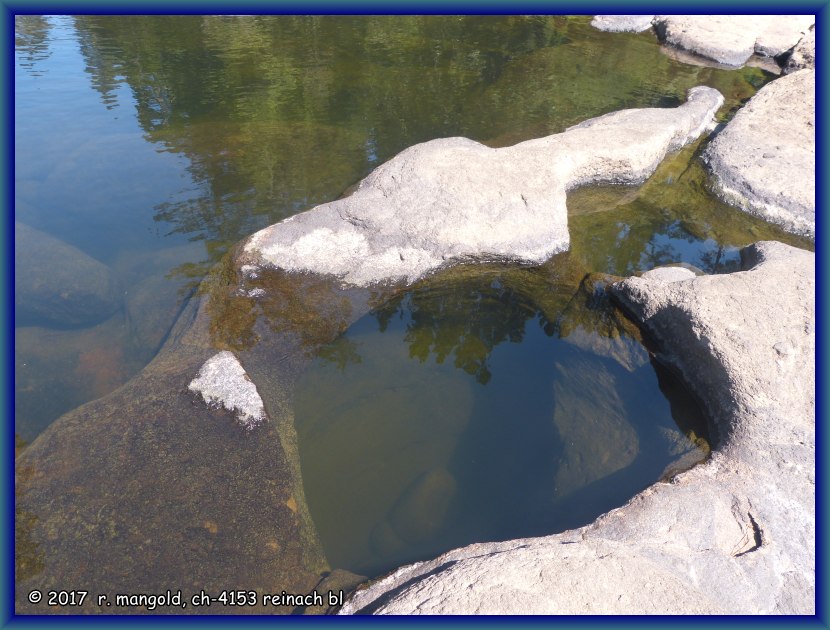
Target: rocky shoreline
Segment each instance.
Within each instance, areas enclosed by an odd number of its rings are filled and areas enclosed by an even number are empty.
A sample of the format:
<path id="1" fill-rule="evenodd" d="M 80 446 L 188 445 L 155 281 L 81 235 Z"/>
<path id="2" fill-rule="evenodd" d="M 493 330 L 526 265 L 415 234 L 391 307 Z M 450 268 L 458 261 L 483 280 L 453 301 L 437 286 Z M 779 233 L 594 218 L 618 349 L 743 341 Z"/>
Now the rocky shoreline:
<path id="1" fill-rule="evenodd" d="M 653 486 L 586 527 L 543 538 L 479 544 L 452 551 L 432 561 L 411 565 L 356 593 L 346 603 L 339 614 L 811 614 L 815 612 L 814 379 L 814 254 L 773 242 L 763 242 L 742 250 L 743 270 L 732 274 L 681 278 L 664 274 L 648 274 L 613 285 L 611 292 L 658 343 L 662 360 L 677 369 L 706 405 L 717 432 L 714 453 L 707 463 Z"/>
<path id="2" fill-rule="evenodd" d="M 457 262 L 502 260 L 537 264 L 568 248 L 566 191 L 590 183 L 643 183 L 668 153 L 688 144 L 714 125 L 714 116 L 724 101 L 720 93 L 710 87 L 697 87 L 690 90 L 685 104 L 673 109 L 633 109 L 610 113 L 578 124 L 564 132 L 495 150 L 465 138 L 438 139 L 411 147 L 370 173 L 351 195 L 294 216 L 254 234 L 244 246 L 246 268 L 251 274 L 261 267 L 334 275 L 351 285 L 366 286 L 381 282 L 414 282 L 429 273 Z"/>
<path id="3" fill-rule="evenodd" d="M 793 64 L 807 64 L 814 57 L 814 30 L 815 16 L 809 15 L 596 15 L 591 25 L 600 30 L 611 32 L 642 32 L 653 28 L 658 36 L 666 45 L 687 51 L 702 58 L 731 67 L 739 67 L 745 64 L 755 55 L 786 61 L 793 54 L 796 58 Z M 793 52 L 798 46 L 798 53 Z M 813 52 L 809 52 L 810 44 Z"/>
<path id="4" fill-rule="evenodd" d="M 715 89 L 697 86 L 678 108 L 625 110 L 588 120 L 561 133 L 496 150 L 464 138 L 436 140 L 411 147 L 371 173 L 351 196 L 317 207 L 253 234 L 209 274 L 150 365 L 120 389 L 62 416 L 16 459 L 17 552 L 28 561 L 17 574 L 17 612 L 38 612 L 20 594 L 69 580 L 101 592 L 161 588 L 172 580 L 188 588 L 221 589 L 231 583 L 244 589 L 309 591 L 329 569 L 304 498 L 291 400 L 296 377 L 315 350 L 407 285 L 454 264 L 487 261 L 539 263 L 569 247 L 566 192 L 587 183 L 638 183 L 644 181 L 667 155 L 714 128 L 714 116 L 724 99 Z M 715 433 L 711 458 L 704 464 L 656 484 L 585 527 L 546 537 L 471 545 L 401 569 L 353 593 L 339 614 L 627 614 L 636 613 L 811 614 L 815 612 L 815 254 L 775 242 L 760 242 L 741 250 L 741 271 L 709 277 L 678 268 L 653 270 L 610 286 L 609 292 L 654 341 L 661 361 L 677 371 L 705 405 Z M 815 237 L 814 99 L 814 70 L 797 70 L 762 89 L 718 134 L 702 155 L 724 198 L 791 231 Z M 755 20 L 751 51 L 780 56 L 798 44 L 809 26 L 804 20 L 774 26 Z M 692 49 L 693 18 L 651 16 L 618 21 L 596 18 L 606 30 L 642 30 L 661 23 L 666 41 Z M 727 54 L 705 53 L 739 66 L 748 47 L 743 39 Z M 152 585 L 141 577 L 160 566 L 168 571 Z M 808 62 L 807 50 L 788 58 Z M 163 528 L 184 518 L 181 529 Z"/>

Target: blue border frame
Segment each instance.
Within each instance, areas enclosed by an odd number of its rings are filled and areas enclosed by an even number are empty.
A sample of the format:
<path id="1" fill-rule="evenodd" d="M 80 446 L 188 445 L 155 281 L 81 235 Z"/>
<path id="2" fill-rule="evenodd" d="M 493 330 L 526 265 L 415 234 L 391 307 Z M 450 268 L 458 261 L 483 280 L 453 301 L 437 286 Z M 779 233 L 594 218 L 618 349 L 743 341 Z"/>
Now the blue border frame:
<path id="1" fill-rule="evenodd" d="M 407 0 L 393 4 L 380 2 L 344 2 L 313 0 L 306 2 L 275 2 L 248 0 L 232 4 L 225 0 L 198 3 L 179 0 L 167 3 L 162 0 L 130 0 L 114 5 L 103 0 L 0 1 L 0 18 L 6 54 L 1 73 L 3 91 L 3 187 L 4 218 L 1 229 L 6 255 L 0 282 L 5 300 L 3 315 L 4 333 L 0 346 L 3 352 L 3 396 L 6 426 L 0 435 L 6 453 L 14 446 L 13 286 L 14 154 L 14 50 L 14 15 L 64 13 L 107 14 L 295 13 L 314 14 L 583 14 L 650 13 L 666 8 L 665 2 L 617 2 L 585 3 L 524 0 L 509 4 L 501 0 L 456 0 L 445 3 L 435 0 Z M 762 617 L 724 616 L 712 618 L 655 616 L 609 617 L 439 617 L 426 620 L 432 625 L 531 623 L 548 625 L 639 624 L 743 624 L 828 626 L 827 608 L 830 597 L 826 585 L 827 549 L 823 534 L 827 519 L 827 463 L 819 456 L 828 452 L 824 422 L 830 379 L 827 374 L 828 338 L 822 325 L 827 315 L 828 280 L 826 243 L 828 223 L 821 210 L 828 208 L 827 187 L 827 156 L 828 134 L 825 116 L 828 69 L 824 34 L 830 31 L 830 0 L 786 3 L 734 1 L 727 5 L 704 1 L 671 4 L 672 14 L 728 13 L 739 14 L 768 13 L 810 13 L 816 15 L 816 135 L 817 139 L 816 188 L 817 215 L 816 220 L 817 289 L 816 314 L 816 615 L 812 617 Z M 56 625 L 149 624 L 186 623 L 204 625 L 232 623 L 285 624 L 332 623 L 332 618 L 239 617 L 203 616 L 151 617 L 121 616 L 15 616 L 13 612 L 14 568 L 14 459 L 3 464 L 0 499 L 5 506 L 0 551 L 2 578 L 0 585 L 0 625 L 36 627 Z M 339 624 L 395 624 L 419 622 L 418 618 L 337 618 Z"/>

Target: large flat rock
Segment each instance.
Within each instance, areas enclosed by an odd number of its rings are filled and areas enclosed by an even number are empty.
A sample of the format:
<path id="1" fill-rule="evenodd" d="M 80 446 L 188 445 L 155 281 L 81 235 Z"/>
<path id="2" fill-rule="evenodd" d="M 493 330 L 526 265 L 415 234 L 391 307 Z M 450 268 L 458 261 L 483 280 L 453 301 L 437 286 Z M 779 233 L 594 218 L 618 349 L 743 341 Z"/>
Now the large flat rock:
<path id="1" fill-rule="evenodd" d="M 770 57 L 779 55 L 794 47 L 815 21 L 814 15 L 662 15 L 655 18 L 655 25 L 666 43 L 684 49 L 725 65 L 741 66 L 755 53 Z"/>
<path id="2" fill-rule="evenodd" d="M 452 551 L 433 560 L 407 566 L 353 595 L 339 614 L 368 613 L 391 614 L 648 614 L 653 613 L 810 614 L 815 612 L 815 305 L 814 254 L 775 242 L 761 242 L 742 250 L 743 270 L 728 275 L 687 277 L 654 274 L 617 283 L 610 291 L 655 338 L 664 361 L 677 369 L 707 408 L 715 430 L 715 449 L 709 461 L 664 483 L 659 482 L 586 527 L 543 538 L 477 544 Z"/>
<path id="3" fill-rule="evenodd" d="M 721 64 L 736 67 L 742 66 L 755 54 L 775 58 L 795 47 L 815 22 L 815 16 L 809 15 L 659 15 L 621 16 L 597 15 L 590 24 L 600 30 L 613 32 L 628 31 L 640 32 L 654 26 L 661 39 L 667 44 L 690 52 Z"/>
<path id="4" fill-rule="evenodd" d="M 690 90 L 687 103 L 674 109 L 635 109 L 616 112 L 587 121 L 558 134 L 495 150 L 465 138 L 439 139 L 410 147 L 365 177 L 351 196 L 325 204 L 253 234 L 244 248 L 252 265 L 336 275 L 348 284 L 364 286 L 379 282 L 404 280 L 410 283 L 452 262 L 471 260 L 505 260 L 539 263 L 568 247 L 566 190 L 592 182 L 629 183 L 644 182 L 668 152 L 682 147 L 710 127 L 723 98 L 716 90 L 702 86 Z"/>
<path id="5" fill-rule="evenodd" d="M 728 202 L 783 227 L 789 231 L 813 238 L 815 233 L 815 70 L 805 69 L 778 79 L 762 88 L 711 143 L 704 154 L 704 158 L 716 181 L 716 190 Z"/>
<path id="6" fill-rule="evenodd" d="M 610 32 L 640 32 L 651 29 L 653 24 L 654 15 L 595 15 L 591 21 L 591 25 L 599 30 Z"/>

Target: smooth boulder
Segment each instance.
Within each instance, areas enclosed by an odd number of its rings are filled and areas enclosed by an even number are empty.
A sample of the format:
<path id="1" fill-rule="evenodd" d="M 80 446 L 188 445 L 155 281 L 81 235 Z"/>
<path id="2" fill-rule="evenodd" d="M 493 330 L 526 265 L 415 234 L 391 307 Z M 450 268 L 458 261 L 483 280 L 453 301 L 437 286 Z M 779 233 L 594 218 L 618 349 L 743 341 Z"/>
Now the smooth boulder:
<path id="1" fill-rule="evenodd" d="M 503 260 L 539 263 L 568 248 L 566 191 L 588 183 L 639 183 L 649 176 L 669 151 L 677 150 L 712 127 L 714 115 L 724 101 L 720 93 L 710 87 L 691 88 L 686 103 L 676 108 L 622 110 L 591 119 L 560 133 L 496 150 L 465 138 L 449 138 L 430 141 L 406 149 L 366 177 L 351 196 L 322 205 L 257 232 L 245 244 L 242 264 L 335 275 L 348 285 L 367 286 L 380 282 L 413 281 L 454 262 Z"/>
<path id="2" fill-rule="evenodd" d="M 59 327 L 70 327 L 91 325 L 109 318 L 120 306 L 117 284 L 108 267 L 78 249 L 51 236 L 21 223 L 15 221 L 15 325 L 41 325 Z"/>
<path id="3" fill-rule="evenodd" d="M 599 30 L 609 32 L 641 32 L 652 28 L 652 22 L 655 16 L 653 15 L 595 15 L 591 21 L 591 25 Z"/>
<path id="4" fill-rule="evenodd" d="M 597 29 L 610 32 L 643 31 L 653 26 L 661 40 L 667 44 L 724 65 L 738 67 L 745 65 L 754 54 L 773 58 L 784 54 L 796 46 L 814 24 L 816 16 L 808 15 L 659 15 L 621 16 L 596 15 L 590 24 Z"/>
<path id="5" fill-rule="evenodd" d="M 815 70 L 805 69 L 778 79 L 765 86 L 744 106 L 710 144 L 703 159 L 714 176 L 716 192 L 727 202 L 778 225 L 791 232 L 812 238 L 815 234 Z"/>

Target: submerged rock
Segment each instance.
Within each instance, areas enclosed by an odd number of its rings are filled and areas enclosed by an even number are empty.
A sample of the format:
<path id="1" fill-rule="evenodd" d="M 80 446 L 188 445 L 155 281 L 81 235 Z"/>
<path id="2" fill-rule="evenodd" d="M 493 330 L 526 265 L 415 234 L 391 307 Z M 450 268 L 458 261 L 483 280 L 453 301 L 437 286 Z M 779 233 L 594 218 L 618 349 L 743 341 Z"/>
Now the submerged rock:
<path id="1" fill-rule="evenodd" d="M 108 318 L 119 308 L 120 302 L 116 283 L 108 267 L 76 248 L 53 237 L 19 222 L 15 222 L 15 325 L 43 325 L 63 328 L 95 324 Z"/>
<path id="2" fill-rule="evenodd" d="M 365 286 L 379 282 L 403 280 L 410 282 L 453 262 L 468 260 L 508 260 L 539 263 L 568 247 L 566 191 L 580 185 L 597 182 L 632 183 L 645 181 L 669 150 L 675 150 L 696 138 L 713 124 L 713 116 L 724 100 L 713 88 L 697 87 L 690 90 L 687 103 L 674 109 L 635 109 L 616 112 L 588 120 L 564 132 L 495 150 L 465 138 L 446 138 L 412 146 L 372 172 L 350 196 L 320 206 L 257 232 L 246 242 L 243 264 L 270 266 L 286 270 L 332 274 L 353 285 Z"/>
<path id="3" fill-rule="evenodd" d="M 407 566 L 352 596 L 339 614 L 368 613 L 393 614 L 629 614 L 634 613 L 815 614 L 815 255 L 775 242 L 761 242 L 742 250 L 743 271 L 665 283 L 659 278 L 631 278 L 613 286 L 612 291 L 654 337 L 666 361 L 676 368 L 707 407 L 717 435 L 711 460 L 666 482 L 654 485 L 586 527 L 543 538 L 477 544 L 451 551 L 433 560 Z"/>
<path id="4" fill-rule="evenodd" d="M 43 614 L 45 608 L 25 598 L 30 589 L 55 587 L 67 580 L 98 593 L 161 593 L 182 588 L 184 601 L 202 591 L 219 593 L 230 584 L 236 589 L 270 593 L 309 593 L 324 571 L 329 571 L 305 504 L 295 446 L 284 428 L 294 420 L 284 401 L 290 394 L 297 369 L 289 358 L 293 348 L 282 336 L 266 345 L 270 359 L 267 373 L 261 375 L 256 355 L 239 352 L 240 361 L 257 382 L 269 384 L 260 390 L 272 413 L 256 431 L 244 431 L 229 420 L 229 412 L 197 401 L 187 387 L 203 365 L 227 343 L 211 331 L 210 298 L 206 292 L 189 303 L 158 356 L 135 377 L 114 392 L 65 414 L 38 436 L 16 459 L 16 505 L 25 517 L 16 519 L 22 539 L 33 551 L 21 559 L 26 575 L 17 580 L 17 614 Z M 265 606 L 261 605 L 221 610 L 213 607 L 157 608 L 155 614 L 290 614 L 293 608 Z M 108 607 L 89 597 L 82 607 L 50 609 L 50 613 L 136 614 L 145 609 Z M 205 292 L 224 286 L 213 274 L 205 282 Z M 37 564 L 26 560 L 36 551 Z"/>
<path id="5" fill-rule="evenodd" d="M 554 479 L 554 485 L 557 496 L 565 496 L 596 480 L 601 479 L 631 464 L 639 452 L 639 443 L 636 431 L 627 418 L 625 406 L 619 397 L 613 375 L 606 369 L 593 365 L 590 372 L 580 365 L 563 365 L 558 362 L 554 364 L 557 377 L 554 383 L 554 406 L 553 421 L 561 440 L 567 444 L 560 457 Z"/>
<path id="6" fill-rule="evenodd" d="M 776 80 L 762 88 L 711 143 L 703 156 L 716 181 L 716 191 L 728 202 L 783 227 L 790 232 L 814 238 L 815 232 L 815 70 L 803 70 Z"/>
<path id="7" fill-rule="evenodd" d="M 58 330 L 41 327 L 15 327 L 15 427 L 26 439 L 33 439 L 55 419 L 82 404 L 108 394 L 126 382 L 142 368 L 143 364 L 132 357 L 124 333 L 125 325 L 122 317 L 116 315 L 102 323 L 88 328 Z"/>
<path id="8" fill-rule="evenodd" d="M 454 477 L 443 467 L 426 472 L 416 479 L 403 493 L 390 514 L 390 521 L 396 534 L 403 540 L 411 544 L 422 541 L 434 535 L 439 531 L 456 492 L 457 484 Z"/>

